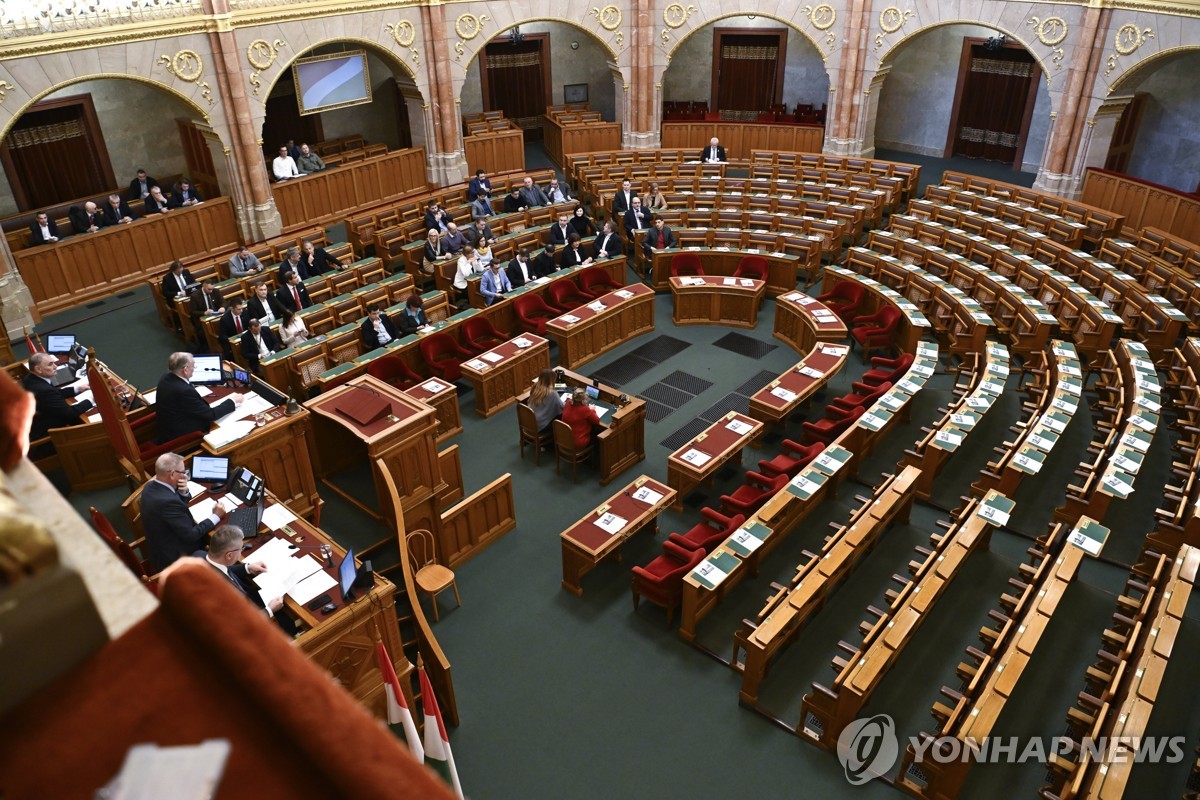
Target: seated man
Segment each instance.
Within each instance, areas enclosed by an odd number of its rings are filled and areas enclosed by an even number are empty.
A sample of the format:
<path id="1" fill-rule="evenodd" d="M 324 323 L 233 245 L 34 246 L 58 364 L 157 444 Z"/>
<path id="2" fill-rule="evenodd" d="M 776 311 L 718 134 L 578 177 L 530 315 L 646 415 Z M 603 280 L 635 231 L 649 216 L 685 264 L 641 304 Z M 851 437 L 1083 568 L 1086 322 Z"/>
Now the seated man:
<path id="1" fill-rule="evenodd" d="M 529 251 L 527 247 L 522 247 L 511 262 L 507 265 L 506 271 L 511 285 L 515 288 L 523 287 L 527 283 L 537 278 L 529 258 Z"/>
<path id="2" fill-rule="evenodd" d="M 504 209 L 505 213 L 525 212 L 528 208 L 522 196 L 520 187 L 514 187 L 509 194 L 505 196 L 504 203 Z"/>
<path id="3" fill-rule="evenodd" d="M 168 273 L 164 276 L 161 286 L 161 295 L 169 300 L 187 295 L 188 289 L 194 282 L 191 273 L 177 260 L 171 263 Z"/>
<path id="4" fill-rule="evenodd" d="M 285 285 L 276 292 L 276 298 L 282 307 L 297 312 L 312 305 L 312 301 L 306 289 L 301 282 L 300 274 L 292 270 L 284 270 L 281 277 Z"/>
<path id="5" fill-rule="evenodd" d="M 202 202 L 202 198 L 192 185 L 189 178 L 184 177 L 178 182 L 173 189 L 170 201 L 172 207 L 176 208 L 181 207 L 187 207 L 198 205 Z"/>
<path id="6" fill-rule="evenodd" d="M 261 359 L 265 358 L 281 350 L 283 346 L 273 331 L 254 317 L 247 320 L 246 330 L 241 339 L 241 351 L 247 363 L 255 373 L 259 372 Z"/>
<path id="7" fill-rule="evenodd" d="M 160 187 L 157 185 L 151 188 L 150 192 L 144 200 L 144 214 L 149 217 L 154 214 L 165 214 L 173 207 L 168 199 L 163 195 Z"/>
<path id="8" fill-rule="evenodd" d="M 311 150 L 308 144 L 305 143 L 300 145 L 300 155 L 295 159 L 297 168 L 302 173 L 309 174 L 325 170 L 327 166 L 320 156 Z"/>
<path id="9" fill-rule="evenodd" d="M 258 257 L 251 253 L 246 245 L 241 245 L 236 253 L 229 259 L 228 264 L 231 277 L 245 277 L 262 271 L 264 266 Z"/>
<path id="10" fill-rule="evenodd" d="M 282 597 L 276 597 L 265 603 L 253 577 L 267 570 L 266 564 L 252 560 L 248 563 L 244 562 L 242 554 L 245 544 L 244 532 L 235 525 L 223 524 L 214 530 L 208 540 L 206 552 L 197 552 L 196 556 L 202 556 L 210 566 L 223 574 L 236 589 L 258 607 L 266 612 L 287 634 L 294 635 L 296 631 L 294 622 L 285 614 L 278 614 L 284 606 Z"/>
<path id="11" fill-rule="evenodd" d="M 338 259 L 328 254 L 326 250 L 318 247 L 311 241 L 304 241 L 303 246 L 303 252 L 299 258 L 300 271 L 302 275 L 306 273 L 308 277 L 326 273 L 335 269 L 343 271 L 347 267 Z"/>
<path id="12" fill-rule="evenodd" d="M 619 256 L 623 254 L 623 245 L 621 239 L 615 232 L 612 221 L 606 221 L 603 226 L 601 232 L 596 238 L 593 244 L 594 257 L 598 260 Z"/>
<path id="13" fill-rule="evenodd" d="M 550 236 L 549 241 L 561 247 L 567 243 L 571 234 L 575 232 L 571 222 L 571 215 L 567 213 L 563 213 L 559 215 L 558 220 L 550 229 Z"/>
<path id="14" fill-rule="evenodd" d="M 542 251 L 534 260 L 534 273 L 538 278 L 547 277 L 558 270 L 558 264 L 556 263 L 555 254 L 557 247 L 555 244 L 551 243 L 546 245 Z"/>
<path id="15" fill-rule="evenodd" d="M 480 193 L 471 204 L 471 211 L 472 219 L 485 219 L 495 214 L 495 212 L 491 204 L 490 195 L 486 193 Z"/>
<path id="16" fill-rule="evenodd" d="M 469 243 L 478 249 L 480 246 L 489 247 L 498 241 L 484 218 L 478 218 L 474 222 L 463 234 Z"/>
<path id="17" fill-rule="evenodd" d="M 106 225 L 129 224 L 137 218 L 123 199 L 117 195 L 113 194 L 108 196 L 108 201 L 103 210 L 103 214 Z"/>
<path id="18" fill-rule="evenodd" d="M 284 310 L 276 297 L 270 293 L 268 283 L 264 280 L 254 284 L 254 291 L 247 304 L 246 317 L 251 317 L 261 320 L 265 324 L 269 325 L 276 320 L 282 318 Z"/>
<path id="19" fill-rule="evenodd" d="M 220 292 L 215 285 L 215 281 L 210 278 L 204 281 L 200 287 L 194 290 L 192 294 L 191 307 L 192 314 L 197 317 L 211 313 L 223 313 L 225 309 L 224 299 Z"/>
<path id="20" fill-rule="evenodd" d="M 149 194 L 151 188 L 159 185 L 155 178 L 149 177 L 144 169 L 137 169 L 136 176 L 129 184 L 129 200 L 134 201 L 144 201 Z"/>
<path id="21" fill-rule="evenodd" d="M 484 169 L 476 169 L 475 176 L 469 183 L 467 194 L 467 199 L 472 202 L 481 195 L 491 196 L 492 192 L 492 186 Z"/>
<path id="22" fill-rule="evenodd" d="M 96 232 L 105 225 L 105 221 L 95 202 L 87 201 L 82 209 L 74 205 L 68 210 L 68 215 L 76 232 L 78 234 Z"/>
<path id="23" fill-rule="evenodd" d="M 158 381 L 156 400 L 157 442 L 161 444 L 194 432 L 207 433 L 215 420 L 234 410 L 242 401 L 242 395 L 235 393 L 211 407 L 190 383 L 195 369 L 195 363 L 193 355 L 184 351 L 171 354 L 168 360 L 168 372 Z M 184 552 L 191 553 L 194 548 Z"/>
<path id="24" fill-rule="evenodd" d="M 382 307 L 379 303 L 372 303 L 367 307 L 368 315 L 361 324 L 361 332 L 365 350 L 370 351 L 386 345 L 398 337 L 397 331 L 387 314 L 383 312 Z"/>
<path id="25" fill-rule="evenodd" d="M 35 440 L 46 437 L 50 428 L 65 427 L 80 424 L 83 416 L 95 406 L 90 399 L 70 406 L 65 401 L 84 390 L 54 386 L 53 380 L 58 365 L 54 356 L 46 353 L 34 353 L 28 361 L 28 372 L 21 381 L 24 389 L 34 395 L 36 407 L 30 438 Z"/>
<path id="26" fill-rule="evenodd" d="M 233 337 L 243 333 L 247 328 L 245 311 L 246 305 L 245 301 L 239 297 L 230 302 L 229 306 L 218 322 L 218 337 L 222 346 L 224 358 L 231 361 L 233 357 L 230 341 Z"/>
<path id="27" fill-rule="evenodd" d="M 289 153 L 287 146 L 281 146 L 279 149 L 279 155 L 272 161 L 272 173 L 277 181 L 281 181 L 305 175 L 299 170 L 295 161 Z"/>
<path id="28" fill-rule="evenodd" d="M 483 275 L 481 280 L 480 291 L 489 306 L 503 299 L 502 295 L 513 290 L 513 286 L 499 261 L 493 261 Z"/>
<path id="29" fill-rule="evenodd" d="M 303 280 L 311 277 L 307 270 L 306 266 L 301 260 L 300 248 L 293 246 L 286 251 L 284 261 L 280 264 L 279 269 L 281 275 L 286 271 L 295 272 Z"/>
<path id="30" fill-rule="evenodd" d="M 652 213 L 642 207 L 640 198 L 635 196 L 632 200 L 632 204 L 629 210 L 625 214 L 624 221 L 627 237 L 631 242 L 634 241 L 634 231 L 650 227 L 654 217 Z"/>
<path id="31" fill-rule="evenodd" d="M 724 147 L 720 145 L 717 137 L 713 137 L 710 141 L 710 145 L 701 152 L 700 160 L 709 163 L 720 163 L 726 161 L 726 152 Z"/>
<path id="32" fill-rule="evenodd" d="M 652 259 L 652 254 L 654 250 L 678 247 L 675 235 L 662 218 L 654 220 L 654 227 L 648 231 L 643 242 L 643 246 L 647 259 Z"/>
<path id="33" fill-rule="evenodd" d="M 444 249 L 451 253 L 456 254 L 462 251 L 464 247 L 469 244 L 467 239 L 458 229 L 456 223 L 450 222 L 448 225 L 447 233 L 442 237 L 441 242 Z"/>
<path id="34" fill-rule="evenodd" d="M 531 177 L 526 176 L 523 182 L 523 186 L 520 190 L 520 195 L 522 202 L 525 206 L 530 208 L 538 206 L 550 205 L 549 199 L 539 186 L 534 185 Z"/>
<path id="35" fill-rule="evenodd" d="M 29 227 L 31 234 L 29 243 L 33 246 L 51 243 L 59 241 L 59 234 L 55 220 L 49 219 L 46 212 L 39 212 L 36 216 L 35 220 Z"/>
<path id="36" fill-rule="evenodd" d="M 404 311 L 400 318 L 399 328 L 401 335 L 415 334 L 420 328 L 429 325 L 429 321 L 423 309 L 422 299 L 414 293 L 406 301 Z"/>
<path id="37" fill-rule="evenodd" d="M 224 522 L 228 515 L 220 504 L 216 505 L 212 514 L 198 522 L 194 520 L 187 506 L 191 497 L 187 489 L 188 476 L 183 458 L 175 453 L 164 453 L 155 461 L 155 477 L 145 484 L 141 493 L 141 514 L 151 570 L 159 572 L 181 557 L 188 556 L 205 546 L 209 532 Z"/>
<path id="38" fill-rule="evenodd" d="M 551 204 L 555 204 L 568 202 L 573 199 L 569 187 L 564 183 L 560 183 L 556 177 L 552 177 L 549 183 L 545 188 L 544 192 Z"/>
<path id="39" fill-rule="evenodd" d="M 449 215 L 444 209 L 440 208 L 439 204 L 435 201 L 430 203 L 424 218 L 424 226 L 426 230 L 435 229 L 441 234 L 448 232 L 449 228 L 448 226 L 453 223 L 453 219 Z"/>

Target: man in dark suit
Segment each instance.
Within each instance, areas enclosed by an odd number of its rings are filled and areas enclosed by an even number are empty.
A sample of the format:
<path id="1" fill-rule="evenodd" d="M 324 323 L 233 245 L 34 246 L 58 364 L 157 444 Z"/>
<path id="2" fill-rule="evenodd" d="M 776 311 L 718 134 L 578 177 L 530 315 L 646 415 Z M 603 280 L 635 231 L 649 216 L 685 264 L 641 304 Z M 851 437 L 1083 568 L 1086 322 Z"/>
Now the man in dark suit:
<path id="1" fill-rule="evenodd" d="M 178 184 L 174 187 L 170 199 L 171 208 L 188 207 L 202 203 L 202 198 L 187 178 L 182 178 Z"/>
<path id="2" fill-rule="evenodd" d="M 218 323 L 218 336 L 223 348 L 225 358 L 230 361 L 233 357 L 230 341 L 233 337 L 243 333 L 247 328 L 245 309 L 245 301 L 240 298 L 236 298 L 230 303 L 228 308 L 224 313 Z"/>
<path id="3" fill-rule="evenodd" d="M 497 240 L 493 232 L 484 218 L 474 219 L 474 223 L 463 231 L 463 236 L 471 245 L 477 249 L 484 247 L 489 247 L 494 244 Z"/>
<path id="4" fill-rule="evenodd" d="M 156 186 L 151 188 L 149 195 L 145 198 L 144 205 L 144 215 L 148 217 L 157 214 L 163 214 L 168 213 L 173 207 L 168 199 L 162 192 L 160 187 Z"/>
<path id="5" fill-rule="evenodd" d="M 223 297 L 212 279 L 206 279 L 201 286 L 193 290 L 191 297 L 191 305 L 192 313 L 197 316 L 202 316 L 209 313 L 224 313 L 225 305 Z"/>
<path id="6" fill-rule="evenodd" d="M 449 224 L 455 220 L 443 209 L 441 209 L 437 202 L 432 202 L 429 206 L 424 218 L 424 227 L 426 231 L 433 229 L 438 230 L 440 235 L 447 232 Z"/>
<path id="7" fill-rule="evenodd" d="M 573 199 L 569 187 L 564 183 L 560 183 L 556 177 L 553 177 L 545 188 L 544 192 L 551 204 L 555 204 L 568 202 Z"/>
<path id="8" fill-rule="evenodd" d="M 631 188 L 631 182 L 627 179 L 622 181 L 621 190 L 616 193 L 613 199 L 612 208 L 612 216 L 614 220 L 623 219 L 626 213 L 632 206 L 632 201 L 637 195 L 635 191 Z"/>
<path id="9" fill-rule="evenodd" d="M 555 259 L 556 246 L 552 243 L 547 245 L 543 250 L 534 260 L 533 265 L 533 269 L 535 276 L 539 278 L 548 276 L 558 270 L 558 266 Z"/>
<path id="10" fill-rule="evenodd" d="M 171 263 L 169 270 L 164 276 L 161 286 L 161 293 L 168 300 L 188 294 L 188 287 L 194 283 L 191 273 L 184 267 L 180 261 L 176 260 Z"/>
<path id="11" fill-rule="evenodd" d="M 381 347 L 398 338 L 397 329 L 378 303 L 373 303 L 368 306 L 368 315 L 361 323 L 361 333 L 365 350 L 369 351 Z"/>
<path id="12" fill-rule="evenodd" d="M 108 197 L 108 201 L 103 208 L 103 215 L 106 225 L 114 225 L 131 223 L 137 218 L 124 200 L 119 197 L 119 195 L 113 194 Z"/>
<path id="13" fill-rule="evenodd" d="M 714 137 L 710 140 L 710 145 L 701 152 L 700 159 L 701 161 L 713 163 L 722 162 L 726 162 L 726 152 L 724 147 L 719 144 L 718 138 Z"/>
<path id="14" fill-rule="evenodd" d="M 152 177 L 148 176 L 144 169 L 138 169 L 136 176 L 129 184 L 129 199 L 133 201 L 144 201 L 150 193 L 151 188 L 159 186 L 158 182 Z"/>
<path id="15" fill-rule="evenodd" d="M 564 213 L 559 215 L 557 223 L 551 226 L 550 231 L 550 237 L 549 241 L 561 247 L 567 243 L 571 234 L 575 232 L 570 223 L 570 214 Z"/>
<path id="16" fill-rule="evenodd" d="M 676 238 L 672 230 L 666 226 L 664 220 L 660 218 L 654 222 L 654 226 L 647 233 L 643 242 L 645 252 L 648 259 L 652 259 L 652 251 L 659 249 L 672 248 L 677 246 Z"/>
<path id="17" fill-rule="evenodd" d="M 470 182 L 467 193 L 467 200 L 473 202 L 479 195 L 484 194 L 490 196 L 492 192 L 492 186 L 484 169 L 477 169 L 474 177 Z"/>
<path id="18" fill-rule="evenodd" d="M 289 271 L 296 273 L 302 280 L 312 277 L 309 273 L 305 264 L 301 259 L 300 248 L 293 246 L 288 249 L 285 254 L 285 260 L 280 264 L 279 273 L 282 279 L 283 274 Z"/>
<path id="19" fill-rule="evenodd" d="M 29 227 L 31 233 L 30 240 L 30 244 L 34 246 L 56 242 L 60 239 L 56 223 L 54 220 L 48 218 L 48 214 L 44 212 L 39 212 L 36 216 L 35 220 Z"/>
<path id="20" fill-rule="evenodd" d="M 258 319 L 250 318 L 247 322 L 246 330 L 241 339 L 241 351 L 247 363 L 254 372 L 258 373 L 261 359 L 280 351 L 283 347 L 277 336 L 269 327 L 262 325 Z"/>
<path id="21" fill-rule="evenodd" d="M 612 221 L 604 223 L 601 233 L 596 238 L 593 244 L 594 257 L 598 260 L 620 256 L 623 252 L 623 245 L 621 239 L 615 232 Z"/>
<path id="22" fill-rule="evenodd" d="M 630 209 L 625 213 L 624 220 L 624 224 L 628 239 L 634 242 L 634 231 L 641 229 L 650 227 L 654 217 L 650 211 L 642 207 L 640 198 L 634 196 Z"/>
<path id="23" fill-rule="evenodd" d="M 524 177 L 523 186 L 520 191 L 520 196 L 524 205 L 529 208 L 548 205 L 550 204 L 549 199 L 540 187 L 536 186 L 533 182 L 532 177 Z"/>
<path id="24" fill-rule="evenodd" d="M 57 361 L 52 355 L 45 353 L 34 353 L 28 361 L 28 373 L 22 380 L 22 387 L 35 396 L 36 409 L 30 434 L 30 439 L 40 439 L 46 436 L 49 429 L 80 424 L 82 417 L 95 406 L 90 399 L 70 406 L 65 400 L 76 395 L 78 390 L 55 387 L 52 382 L 57 368 Z"/>
<path id="25" fill-rule="evenodd" d="M 190 383 L 195 368 L 194 357 L 188 352 L 172 353 L 168 360 L 168 372 L 158 381 L 155 405 L 158 435 L 157 443 L 165 443 L 182 436 L 196 432 L 207 433 L 215 420 L 234 410 L 242 401 L 242 395 L 235 393 L 211 408 Z"/>
<path id="26" fill-rule="evenodd" d="M 429 325 L 429 321 L 423 309 L 422 300 L 418 295 L 414 294 L 407 299 L 404 312 L 400 316 L 399 329 L 402 336 L 414 334 L 422 327 Z"/>
<path id="27" fill-rule="evenodd" d="M 155 477 L 144 486 L 141 493 L 141 515 L 151 567 L 154 572 L 159 572 L 181 557 L 190 555 L 205 546 L 208 533 L 227 519 L 227 512 L 218 504 L 211 515 L 199 522 L 194 521 L 188 507 L 187 476 L 184 459 L 175 453 L 163 453 L 155 462 Z"/>
<path id="28" fill-rule="evenodd" d="M 266 280 L 254 284 L 254 292 L 247 303 L 246 318 L 253 318 L 263 320 L 268 324 L 274 320 L 282 318 L 284 310 L 278 299 L 270 293 Z"/>
<path id="29" fill-rule="evenodd" d="M 520 187 L 513 187 L 510 194 L 505 196 L 503 206 L 505 213 L 514 213 L 526 211 L 528 207 L 525 203 L 521 193 Z"/>
<path id="30" fill-rule="evenodd" d="M 291 270 L 285 270 L 282 275 L 284 286 L 276 292 L 276 298 L 281 306 L 296 312 L 313 305 L 306 289 L 303 285 L 299 274 Z"/>
<path id="31" fill-rule="evenodd" d="M 94 202 L 88 200 L 81 209 L 77 206 L 73 206 L 68 210 L 68 215 L 76 232 L 80 234 L 94 232 L 105 226 L 104 218 Z"/>
<path id="32" fill-rule="evenodd" d="M 529 252 L 527 247 L 522 247 L 506 268 L 509 280 L 513 288 L 519 288 L 537 278 L 533 265 L 529 259 Z"/>
<path id="33" fill-rule="evenodd" d="M 289 636 L 296 633 L 295 624 L 288 615 L 278 613 L 283 607 L 282 596 L 265 602 L 253 577 L 265 571 L 266 567 L 263 563 L 252 560 L 248 563 L 243 561 L 244 535 L 240 527 L 224 524 L 214 530 L 208 540 L 207 552 L 197 552 L 196 556 L 202 556 L 210 566 L 222 574 L 238 592 L 245 596 L 257 607 L 264 610 Z"/>

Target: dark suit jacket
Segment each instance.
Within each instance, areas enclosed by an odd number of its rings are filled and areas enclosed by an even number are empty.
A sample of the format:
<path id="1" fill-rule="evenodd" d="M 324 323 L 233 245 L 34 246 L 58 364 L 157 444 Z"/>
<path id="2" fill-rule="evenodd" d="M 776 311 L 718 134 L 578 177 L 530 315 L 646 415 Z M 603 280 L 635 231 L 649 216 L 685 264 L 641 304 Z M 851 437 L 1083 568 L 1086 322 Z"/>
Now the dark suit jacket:
<path id="1" fill-rule="evenodd" d="M 130 182 L 129 189 L 129 199 L 137 201 L 142 199 L 141 190 L 139 181 L 135 178 Z M 155 186 L 159 186 L 158 182 L 151 176 L 147 176 L 146 180 L 147 190 Z"/>
<path id="2" fill-rule="evenodd" d="M 700 152 L 700 161 L 708 161 L 711 157 L 711 146 L 707 146 Z M 718 161 L 726 161 L 726 152 L 724 147 L 719 144 L 716 148 Z"/>
<path id="3" fill-rule="evenodd" d="M 171 488 L 152 480 L 143 487 L 141 498 L 141 514 L 151 567 L 157 573 L 181 557 L 187 556 L 206 546 L 207 536 L 214 527 L 208 518 L 196 524 L 188 510 L 186 499 Z"/>
<path id="4" fill-rule="evenodd" d="M 543 250 L 537 257 L 532 260 L 533 272 L 537 277 L 546 277 L 557 271 L 558 267 L 553 256 L 551 256 Z"/>
<path id="5" fill-rule="evenodd" d="M 106 224 L 103 213 L 99 210 L 94 215 L 88 215 L 86 211 L 82 208 L 77 206 L 73 206 L 68 210 L 68 215 L 76 232 L 81 234 L 88 232 L 88 229 L 94 225 L 98 228 L 103 228 Z"/>
<path id="6" fill-rule="evenodd" d="M 188 200 L 202 201 L 202 197 L 196 189 L 195 186 L 191 186 L 188 191 L 186 198 L 180 190 L 173 190 L 169 199 L 170 207 L 174 208 L 183 207 L 185 201 Z"/>
<path id="7" fill-rule="evenodd" d="M 655 228 L 651 228 L 648 232 L 643 242 L 644 248 L 648 254 L 659 246 L 659 231 Z M 664 224 L 662 231 L 662 247 L 671 248 L 677 246 L 677 240 L 672 230 Z"/>
<path id="8" fill-rule="evenodd" d="M 302 256 L 293 266 L 286 258 L 280 263 L 277 274 L 277 278 L 281 283 L 283 279 L 283 273 L 290 270 L 299 274 L 302 281 L 310 277 L 308 270 L 308 266 Z"/>
<path id="9" fill-rule="evenodd" d="M 556 222 L 550 227 L 550 237 L 549 241 L 558 245 L 566 245 L 569 235 L 575 232 L 573 227 L 569 221 L 565 228 Z"/>
<path id="10" fill-rule="evenodd" d="M 249 573 L 245 563 L 239 562 L 228 568 L 233 586 L 250 600 L 256 607 L 266 610 L 258 587 Z M 295 623 L 288 614 L 280 612 L 273 615 L 272 621 L 290 636 L 294 636 L 297 631 Z M 192 554 L 202 558 L 206 557 L 207 552 L 202 550 Z M 220 574 L 219 569 L 206 559 L 207 563 Z"/>
<path id="11" fill-rule="evenodd" d="M 193 316 L 201 316 L 206 313 L 205 308 L 206 304 L 203 294 L 203 286 L 195 288 L 191 294 L 191 300 L 190 309 Z M 212 311 L 222 308 L 225 304 L 219 289 L 214 287 L 210 295 L 209 302 Z"/>
<path id="12" fill-rule="evenodd" d="M 42 236 L 41 228 L 35 220 L 30 226 L 31 236 L 30 241 L 31 245 L 40 245 L 48 242 Z M 60 238 L 55 220 L 48 219 L 47 227 L 51 236 Z"/>
<path id="13" fill-rule="evenodd" d="M 550 201 L 540 187 L 533 185 L 527 188 L 523 187 L 519 190 L 523 204 L 528 207 L 549 205 Z"/>
<path id="14" fill-rule="evenodd" d="M 463 235 L 472 246 L 478 248 L 480 240 L 489 240 L 495 238 L 494 234 L 489 226 L 485 225 L 482 232 L 473 225 L 472 225 L 461 231 Z"/>
<path id="15" fill-rule="evenodd" d="M 284 309 L 275 295 L 268 292 L 265 305 L 256 295 L 252 295 L 247 302 L 247 309 L 245 315 L 245 319 L 256 318 L 260 319 L 266 315 L 267 306 L 270 308 L 271 312 L 276 319 L 282 318 Z"/>
<path id="16" fill-rule="evenodd" d="M 322 248 L 315 248 L 312 259 L 308 258 L 307 254 L 302 252 L 299 262 L 302 268 L 301 276 L 308 277 L 325 273 L 343 265 L 339 260 L 331 256 Z"/>
<path id="17" fill-rule="evenodd" d="M 582 265 L 590 256 L 586 245 L 581 244 L 578 250 L 569 247 L 563 248 L 561 252 L 560 261 L 562 268 L 572 268 Z"/>
<path id="18" fill-rule="evenodd" d="M 436 229 L 442 232 L 451 222 L 455 222 L 452 216 L 444 209 L 440 209 L 442 212 L 440 224 L 433 212 L 427 211 L 424 217 L 424 224 L 426 233 L 431 229 Z"/>
<path id="19" fill-rule="evenodd" d="M 602 233 L 599 234 L 593 244 L 593 254 L 595 258 L 600 259 L 600 250 L 604 249 L 608 257 L 613 257 L 622 255 L 623 251 L 623 246 L 620 236 L 614 232 L 614 233 L 607 235 L 607 241 L 605 241 L 606 235 Z"/>
<path id="20" fill-rule="evenodd" d="M 161 282 L 160 289 L 163 296 L 168 299 L 176 297 L 179 293 L 178 283 L 169 269 Z M 185 283 L 190 285 L 194 282 L 189 270 L 185 268 L 182 272 Z"/>
<path id="21" fill-rule="evenodd" d="M 626 212 L 631 206 L 632 198 L 638 196 L 636 191 L 631 186 L 629 200 L 627 201 L 623 192 L 619 189 L 614 196 L 612 207 L 614 218 L 623 218 Z"/>
<path id="22" fill-rule="evenodd" d="M 138 217 L 130 208 L 125 200 L 120 201 L 118 210 L 114 211 L 113 207 L 106 200 L 100 209 L 105 221 L 105 225 L 115 225 L 120 223 L 121 218 L 126 217 L 136 220 Z"/>
<path id="23" fill-rule="evenodd" d="M 226 341 L 241 332 L 246 331 L 248 327 L 247 322 L 248 317 L 243 313 L 240 318 L 241 320 L 241 330 L 239 331 L 234 319 L 234 314 L 231 306 L 225 312 L 221 317 L 218 323 L 218 330 L 221 341 Z"/>
<path id="24" fill-rule="evenodd" d="M 506 271 L 511 285 L 515 288 L 519 288 L 525 285 L 526 281 L 523 275 L 518 261 L 515 257 L 506 267 Z M 526 267 L 531 279 L 538 277 L 535 271 L 535 260 L 532 259 L 527 262 Z"/>
<path id="25" fill-rule="evenodd" d="M 403 311 L 398 315 L 399 321 L 399 329 L 401 336 L 409 335 L 416 333 L 419 328 L 429 324 L 429 321 L 423 309 L 420 309 L 415 320 L 408 314 L 407 310 Z"/>
<path id="26" fill-rule="evenodd" d="M 169 198 L 164 196 L 161 204 L 150 194 L 144 201 L 144 215 L 148 216 L 161 213 L 161 209 L 170 209 L 175 207 Z"/>
<path id="27" fill-rule="evenodd" d="M 360 326 L 364 346 L 367 351 L 373 350 L 381 346 L 379 342 L 378 335 L 373 325 L 369 316 L 365 318 Z M 386 313 L 381 313 L 380 318 L 383 324 L 384 329 L 393 340 L 400 337 L 395 326 Z"/>
<path id="28" fill-rule="evenodd" d="M 298 289 L 301 301 L 301 306 L 297 309 L 292 293 L 292 286 L 284 286 L 275 293 L 275 298 L 283 308 L 298 311 L 313 304 L 305 287 L 300 283 L 294 288 Z"/>
<path id="29" fill-rule="evenodd" d="M 638 229 L 652 227 L 654 216 L 647 208 L 641 207 L 641 220 L 640 225 L 636 220 L 634 212 L 632 208 L 624 213 L 624 226 L 632 241 L 632 236 L 631 232 Z"/>
<path id="30" fill-rule="evenodd" d="M 259 365 L 259 352 L 257 344 L 248 332 L 241 338 L 241 351 L 251 369 L 257 372 Z M 271 352 L 277 352 L 283 349 L 282 344 L 276 334 L 268 326 L 260 326 L 260 333 L 264 343 Z"/>
<path id="31" fill-rule="evenodd" d="M 485 192 L 491 195 L 492 189 L 490 180 L 485 178 L 482 182 L 477 178 L 473 178 L 469 184 L 467 195 L 468 201 L 474 201 L 478 195 Z"/>
<path id="32" fill-rule="evenodd" d="M 520 197 L 514 198 L 511 193 L 505 195 L 504 200 L 504 211 L 507 213 L 513 213 L 518 212 L 521 208 L 526 206 L 524 199 Z"/>
<path id="33" fill-rule="evenodd" d="M 30 439 L 40 439 L 46 436 L 49 429 L 69 426 L 79 424 L 83 415 L 94 407 L 90 400 L 70 406 L 66 403 L 66 399 L 75 395 L 74 391 L 53 386 L 47 381 L 33 374 L 27 374 L 22 380 L 22 387 L 35 396 L 36 409 L 30 433 Z"/>
<path id="34" fill-rule="evenodd" d="M 233 410 L 235 405 L 232 399 L 226 399 L 212 409 L 190 383 L 169 371 L 158 381 L 155 405 L 158 435 L 157 442 L 164 443 L 185 435 L 196 432 L 207 433 L 215 420 Z"/>
<path id="35" fill-rule="evenodd" d="M 569 187 L 566 183 L 560 181 L 558 187 L 564 198 L 564 202 L 571 200 L 573 196 Z M 552 205 L 554 201 L 550 194 L 551 189 L 548 182 L 543 192 Z"/>

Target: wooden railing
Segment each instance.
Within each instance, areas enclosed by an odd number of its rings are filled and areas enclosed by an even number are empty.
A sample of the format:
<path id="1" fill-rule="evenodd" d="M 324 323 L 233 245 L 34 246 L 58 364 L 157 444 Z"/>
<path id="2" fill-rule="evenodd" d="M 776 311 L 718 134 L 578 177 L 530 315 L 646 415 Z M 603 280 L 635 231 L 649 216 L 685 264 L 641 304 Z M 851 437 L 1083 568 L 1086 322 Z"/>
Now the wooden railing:
<path id="1" fill-rule="evenodd" d="M 463 138 L 469 174 L 473 176 L 476 169 L 485 169 L 489 175 L 524 169 L 525 165 L 523 131 L 514 127 L 508 129 L 473 133 Z M 502 197 L 496 196 L 497 202 L 502 202 Z"/>
<path id="2" fill-rule="evenodd" d="M 1200 241 L 1200 197 L 1126 175 L 1096 168 L 1089 168 L 1084 179 L 1081 200 L 1085 203 L 1109 210 L 1124 216 L 1126 229 L 1137 230 L 1149 224 L 1179 237 L 1191 241 Z"/>
<path id="3" fill-rule="evenodd" d="M 712 137 L 717 137 L 725 148 L 730 160 L 749 160 L 753 149 L 818 153 L 823 149 L 824 127 L 808 125 L 788 125 L 768 123 L 709 121 L 689 121 L 685 122 L 664 122 L 662 126 L 662 148 L 691 148 L 695 150 L 694 158 L 699 159 L 702 148 L 708 146 Z"/>
<path id="4" fill-rule="evenodd" d="M 516 527 L 515 508 L 512 491 L 511 475 L 506 473 L 472 495 L 441 514 L 438 535 L 439 554 L 448 566 L 453 567 L 467 560 L 493 541 Z"/>
<path id="5" fill-rule="evenodd" d="M 409 148 L 304 177 L 274 184 L 271 189 L 285 230 L 316 224 L 328 224 L 371 207 L 397 200 L 407 194 L 427 191 L 427 186 L 424 148 Z"/>

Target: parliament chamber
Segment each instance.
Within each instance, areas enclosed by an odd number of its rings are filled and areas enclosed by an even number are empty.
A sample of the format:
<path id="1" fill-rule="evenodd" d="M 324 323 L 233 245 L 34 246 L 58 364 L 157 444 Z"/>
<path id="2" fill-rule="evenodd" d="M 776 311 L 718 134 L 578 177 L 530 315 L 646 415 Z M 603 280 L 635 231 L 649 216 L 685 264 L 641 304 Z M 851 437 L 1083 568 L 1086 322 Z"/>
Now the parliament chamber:
<path id="1" fill-rule="evenodd" d="M 1200 710 L 1189 664 L 1200 657 L 1200 615 L 1190 603 L 1200 548 L 1200 2 L 866 3 L 693 5 L 663 1 L 543 9 L 523 0 L 351 4 L 237 0 L 53 0 L 0 6 L 0 321 L 0 665 L 0 797 L 181 796 L 209 782 L 213 797 L 685 797 L 706 794 L 885 798 L 1200 798 Z"/>

